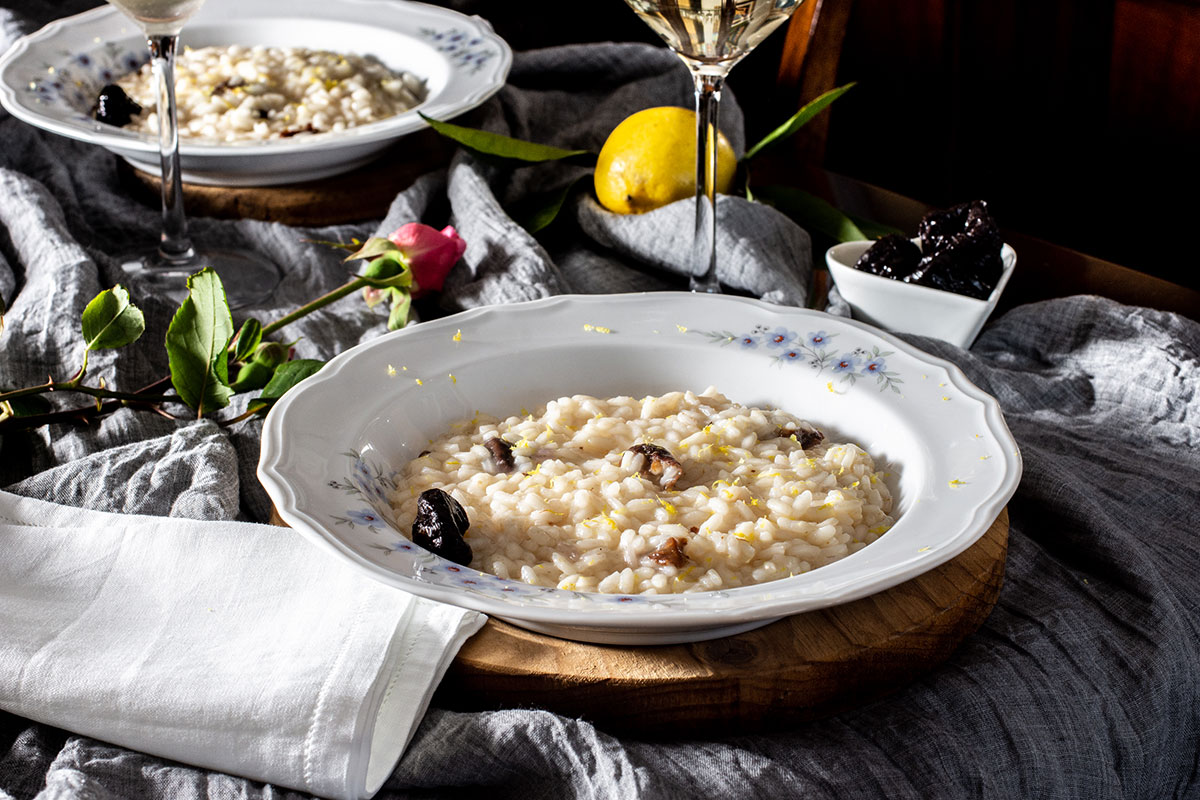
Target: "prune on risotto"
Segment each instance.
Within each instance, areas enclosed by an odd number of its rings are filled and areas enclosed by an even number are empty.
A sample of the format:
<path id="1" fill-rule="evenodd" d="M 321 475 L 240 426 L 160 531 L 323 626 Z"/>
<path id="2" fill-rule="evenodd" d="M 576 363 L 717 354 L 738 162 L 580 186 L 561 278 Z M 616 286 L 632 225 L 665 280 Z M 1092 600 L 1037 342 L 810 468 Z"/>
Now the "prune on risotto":
<path id="1" fill-rule="evenodd" d="M 635 470 L 647 469 L 650 474 L 658 477 L 661 487 L 669 490 L 674 488 L 676 483 L 683 473 L 682 465 L 673 457 L 667 449 L 661 446 L 647 443 L 641 443 L 627 449 L 642 460 L 634 460 Z"/>
<path id="2" fill-rule="evenodd" d="M 451 496 L 440 489 L 435 488 L 423 491 L 418 499 L 417 514 L 412 527 L 412 542 L 437 555 L 464 566 L 469 565 L 472 558 L 471 547 L 464 541 L 464 535 L 470 527 L 469 517 L 461 505 Z"/>

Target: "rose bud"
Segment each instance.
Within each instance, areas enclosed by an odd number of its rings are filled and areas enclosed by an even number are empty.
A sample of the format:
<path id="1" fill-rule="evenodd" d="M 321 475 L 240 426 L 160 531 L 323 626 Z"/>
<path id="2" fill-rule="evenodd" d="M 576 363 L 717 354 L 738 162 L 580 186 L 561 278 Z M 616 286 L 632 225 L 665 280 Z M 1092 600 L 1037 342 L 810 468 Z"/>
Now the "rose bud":
<path id="1" fill-rule="evenodd" d="M 441 290 L 447 274 L 466 249 L 466 243 L 451 225 L 440 231 L 421 223 L 407 223 L 394 231 L 388 237 L 401 251 L 411 271 L 416 284 L 413 296 L 417 297 L 427 292 Z"/>

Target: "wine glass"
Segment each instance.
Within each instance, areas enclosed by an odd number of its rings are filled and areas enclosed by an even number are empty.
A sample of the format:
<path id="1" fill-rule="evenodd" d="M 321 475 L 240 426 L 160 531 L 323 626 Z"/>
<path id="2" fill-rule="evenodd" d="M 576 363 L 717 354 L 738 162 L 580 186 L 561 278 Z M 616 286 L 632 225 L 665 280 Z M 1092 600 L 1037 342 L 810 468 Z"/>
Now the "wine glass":
<path id="1" fill-rule="evenodd" d="M 190 239 L 184 210 L 179 145 L 174 63 L 180 33 L 186 21 L 200 9 L 205 0 L 107 0 L 137 22 L 146 35 L 156 82 L 158 137 L 161 166 L 162 228 L 158 247 L 148 247 L 120 259 L 131 280 L 173 300 L 182 300 L 187 294 L 187 277 L 205 267 L 210 267 L 220 276 L 231 309 L 254 304 L 267 298 L 278 284 L 281 276 L 277 265 L 235 251 L 211 249 L 198 250 Z"/>
<path id="2" fill-rule="evenodd" d="M 697 116 L 696 215 L 691 264 L 690 289 L 714 294 L 720 291 L 716 269 L 716 236 L 715 191 L 719 101 L 724 81 L 732 67 L 789 18 L 803 0 L 626 0 L 627 4 L 649 25 L 684 62 L 693 75 Z"/>

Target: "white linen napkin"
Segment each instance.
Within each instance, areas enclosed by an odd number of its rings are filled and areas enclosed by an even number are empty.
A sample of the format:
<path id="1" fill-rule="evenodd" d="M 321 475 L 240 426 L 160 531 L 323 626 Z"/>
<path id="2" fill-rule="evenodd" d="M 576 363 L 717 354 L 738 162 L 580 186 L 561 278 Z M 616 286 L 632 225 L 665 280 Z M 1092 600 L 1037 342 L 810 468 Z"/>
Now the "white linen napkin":
<path id="1" fill-rule="evenodd" d="M 445 670 L 463 642 L 486 622 L 484 615 L 418 598 L 362 575 L 307 543 L 292 530 L 265 525 L 88 512 L 0 492 L 0 709 L 145 753 L 328 797 L 356 799 L 372 796 L 395 767 Z"/>

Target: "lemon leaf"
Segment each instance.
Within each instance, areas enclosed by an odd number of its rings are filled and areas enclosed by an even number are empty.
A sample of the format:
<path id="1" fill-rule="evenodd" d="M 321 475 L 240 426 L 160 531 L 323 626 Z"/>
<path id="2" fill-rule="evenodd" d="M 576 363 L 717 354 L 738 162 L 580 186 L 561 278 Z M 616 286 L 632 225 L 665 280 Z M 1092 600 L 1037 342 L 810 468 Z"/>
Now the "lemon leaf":
<path id="1" fill-rule="evenodd" d="M 849 213 L 849 217 L 868 239 L 876 239 L 888 234 L 895 233 L 904 234 L 901 229 L 879 223 Z"/>
<path id="2" fill-rule="evenodd" d="M 756 189 L 757 198 L 776 208 L 808 231 L 821 233 L 839 242 L 862 240 L 868 238 L 861 228 L 846 214 L 819 197 L 803 190 L 784 186 L 766 186 Z"/>
<path id="3" fill-rule="evenodd" d="M 485 156 L 530 163 L 546 162 L 593 154 L 586 150 L 569 150 L 494 133 L 435 120 L 423 114 L 419 115 L 439 134 L 454 141 L 472 151 Z"/>
<path id="4" fill-rule="evenodd" d="M 566 200 L 582 178 L 586 175 L 571 181 L 559 189 L 529 196 L 512 209 L 512 217 L 529 233 L 534 234 L 548 226 L 556 219 Z"/>
<path id="5" fill-rule="evenodd" d="M 770 133 L 745 153 L 740 160 L 745 163 L 767 147 L 794 134 L 802 127 L 853 87 L 853 82 L 824 93 L 804 106 L 788 120 Z"/>

